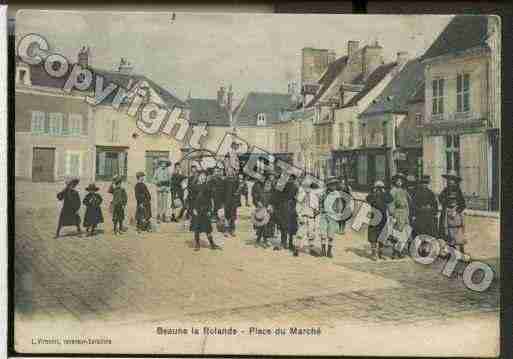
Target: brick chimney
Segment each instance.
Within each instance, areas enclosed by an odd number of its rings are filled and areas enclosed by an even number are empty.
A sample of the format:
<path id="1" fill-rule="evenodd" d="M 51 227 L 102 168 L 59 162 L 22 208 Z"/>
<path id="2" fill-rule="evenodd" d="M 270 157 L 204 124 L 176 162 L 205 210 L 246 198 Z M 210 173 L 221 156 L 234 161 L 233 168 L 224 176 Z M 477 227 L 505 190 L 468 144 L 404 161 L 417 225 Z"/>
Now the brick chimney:
<path id="1" fill-rule="evenodd" d="M 217 92 L 217 102 L 220 107 L 224 107 L 226 103 L 226 92 L 224 86 L 221 86 Z"/>
<path id="2" fill-rule="evenodd" d="M 365 80 L 381 65 L 383 64 L 383 56 L 382 58 L 383 47 L 379 44 L 377 40 L 372 44 L 365 47 L 363 53 L 362 71 L 364 79 Z"/>
<path id="3" fill-rule="evenodd" d="M 233 97 L 234 93 L 232 88 L 232 84 L 231 86 L 230 84 L 226 99 L 226 107 L 227 111 L 232 111 L 233 107 Z"/>
<path id="4" fill-rule="evenodd" d="M 121 58 L 120 61 L 118 68 L 118 72 L 122 73 L 123 74 L 131 74 L 133 68 L 129 61 L 127 59 L 123 58 Z"/>
<path id="5" fill-rule="evenodd" d="M 88 46 L 83 46 L 79 51 L 77 59 L 78 64 L 82 66 L 83 67 L 88 67 L 89 65 L 89 60 L 90 50 Z"/>
<path id="6" fill-rule="evenodd" d="M 347 55 L 349 58 L 358 50 L 359 46 L 359 41 L 353 40 L 349 40 L 347 44 Z"/>
<path id="7" fill-rule="evenodd" d="M 336 60 L 336 54 L 334 50 L 329 50 L 328 53 L 327 57 L 327 61 L 328 65 L 332 63 Z"/>

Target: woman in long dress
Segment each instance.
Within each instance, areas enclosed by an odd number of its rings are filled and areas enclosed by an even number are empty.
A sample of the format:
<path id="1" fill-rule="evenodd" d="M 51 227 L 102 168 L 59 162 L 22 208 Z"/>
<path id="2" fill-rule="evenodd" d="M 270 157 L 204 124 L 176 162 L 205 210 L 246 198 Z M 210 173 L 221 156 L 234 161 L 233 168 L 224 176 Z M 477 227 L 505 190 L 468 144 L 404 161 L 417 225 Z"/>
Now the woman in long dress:
<path id="1" fill-rule="evenodd" d="M 62 191 L 57 194 L 57 199 L 64 202 L 60 213 L 55 238 L 58 238 L 62 227 L 71 226 L 76 226 L 79 235 L 81 233 L 80 221 L 80 216 L 78 212 L 81 206 L 81 202 L 79 193 L 75 189 L 79 182 L 79 178 L 74 178 L 66 181 L 66 187 Z"/>

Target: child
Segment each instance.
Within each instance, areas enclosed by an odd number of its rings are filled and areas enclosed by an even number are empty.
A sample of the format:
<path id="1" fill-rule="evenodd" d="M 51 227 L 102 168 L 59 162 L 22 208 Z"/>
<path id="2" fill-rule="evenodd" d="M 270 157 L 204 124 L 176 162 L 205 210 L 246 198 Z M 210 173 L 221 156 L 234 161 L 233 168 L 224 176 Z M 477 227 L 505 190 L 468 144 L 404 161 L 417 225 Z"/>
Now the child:
<path id="1" fill-rule="evenodd" d="M 144 172 L 137 172 L 136 175 L 137 183 L 134 188 L 137 205 L 136 214 L 137 228 L 138 234 L 141 231 L 150 231 L 150 220 L 152 216 L 151 207 L 151 196 L 149 191 L 145 183 L 145 176 Z"/>
<path id="2" fill-rule="evenodd" d="M 271 204 L 272 200 L 273 190 L 273 183 L 271 179 L 267 179 L 264 183 L 262 191 L 259 197 L 259 201 L 257 203 L 257 207 L 254 213 L 253 218 L 255 228 L 257 236 L 256 245 L 260 245 L 260 242 L 263 238 L 263 242 L 262 244 L 264 248 L 268 248 L 269 244 L 268 240 L 274 236 L 274 224 L 272 223 L 270 214 L 273 212 L 273 208 Z"/>
<path id="3" fill-rule="evenodd" d="M 206 181 L 206 174 L 204 171 L 200 171 L 198 175 L 198 183 L 194 186 L 195 192 L 195 196 L 191 203 L 192 209 L 192 217 L 190 229 L 194 233 L 195 251 L 200 251 L 200 233 L 206 233 L 211 249 L 219 249 L 221 248 L 214 243 L 212 235 L 212 225 L 209 217 L 209 213 L 212 203 L 212 193 Z"/>
<path id="4" fill-rule="evenodd" d="M 83 225 L 86 228 L 87 236 L 94 236 L 97 225 L 104 222 L 102 211 L 100 206 L 103 200 L 101 196 L 96 192 L 100 189 L 92 182 L 86 189 L 88 192 L 83 201 L 86 208 Z"/>
<path id="5" fill-rule="evenodd" d="M 112 193 L 113 197 L 111 205 L 112 207 L 112 211 L 114 230 L 114 234 L 123 234 L 123 223 L 125 215 L 125 208 L 127 204 L 127 194 L 125 189 L 121 185 L 122 179 L 118 177 L 113 181 L 112 186 Z"/>

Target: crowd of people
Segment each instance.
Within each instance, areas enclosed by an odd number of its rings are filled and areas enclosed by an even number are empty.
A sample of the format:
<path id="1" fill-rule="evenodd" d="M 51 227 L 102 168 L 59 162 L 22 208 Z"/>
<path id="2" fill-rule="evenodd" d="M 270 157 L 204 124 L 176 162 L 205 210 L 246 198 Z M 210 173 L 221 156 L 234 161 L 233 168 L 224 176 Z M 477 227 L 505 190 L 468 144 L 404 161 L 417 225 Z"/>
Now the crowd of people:
<path id="1" fill-rule="evenodd" d="M 255 246 L 265 248 L 271 247 L 275 250 L 288 249 L 296 257 L 301 252 L 328 258 L 334 257 L 334 247 L 338 235 L 344 235 L 346 224 L 350 216 L 340 219 L 339 214 L 349 206 L 352 214 L 354 201 L 345 201 L 352 196 L 352 189 L 344 179 L 333 177 L 328 178 L 323 189 L 301 186 L 302 178 L 290 173 L 284 188 L 278 188 L 279 173 L 265 172 L 260 180 L 255 180 L 251 187 L 251 199 L 253 207 L 251 218 L 255 234 Z M 161 159 L 151 181 L 156 187 L 156 223 L 169 222 L 178 222 L 185 219 L 193 236 L 194 250 L 200 250 L 200 235 L 205 234 L 211 249 L 219 249 L 213 238 L 214 228 L 226 238 L 236 237 L 237 210 L 244 204 L 249 207 L 249 189 L 248 182 L 241 172 L 237 152 L 237 144 L 233 144 L 220 166 L 204 169 L 191 165 L 188 177 L 183 174 L 180 161 L 173 166 L 168 159 Z M 461 178 L 455 173 L 444 174 L 447 185 L 438 197 L 429 188 L 430 177 L 424 176 L 419 180 L 399 173 L 392 178 L 390 188 L 386 188 L 383 181 L 377 180 L 365 201 L 382 213 L 379 223 L 367 228 L 372 260 L 385 260 L 383 242 L 377 239 L 386 226 L 390 226 L 401 233 L 408 224 L 413 230 L 411 237 L 422 234 L 446 240 L 448 244 L 464 252 L 465 237 L 463 215 L 465 200 L 459 185 Z M 78 212 L 82 204 L 86 208 L 83 223 L 88 236 L 95 236 L 98 225 L 105 222 L 101 207 L 103 200 L 98 187 L 93 183 L 86 187 L 87 194 L 82 203 L 76 187 L 79 182 L 77 178 L 66 181 L 66 188 L 57 194 L 57 199 L 63 202 L 56 233 L 58 239 L 62 227 L 74 225 L 81 234 L 81 220 Z M 155 225 L 152 221 L 152 197 L 148 188 L 145 173 L 137 172 L 134 192 L 136 204 L 135 217 L 137 233 L 152 231 Z M 109 208 L 112 217 L 114 235 L 122 235 L 127 229 L 124 225 L 128 200 L 122 177 L 116 175 L 107 192 L 113 196 Z M 405 250 L 400 251 L 393 246 L 391 259 L 403 258 Z M 334 204 L 326 205 L 327 198 L 336 193 Z"/>

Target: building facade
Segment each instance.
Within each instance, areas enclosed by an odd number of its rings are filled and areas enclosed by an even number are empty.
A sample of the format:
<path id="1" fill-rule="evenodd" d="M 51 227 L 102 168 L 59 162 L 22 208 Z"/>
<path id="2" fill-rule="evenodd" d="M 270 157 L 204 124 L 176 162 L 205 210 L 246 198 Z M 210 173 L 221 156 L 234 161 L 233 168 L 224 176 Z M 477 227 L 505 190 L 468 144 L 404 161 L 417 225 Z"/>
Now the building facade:
<path id="1" fill-rule="evenodd" d="M 498 60 L 500 56 L 500 45 L 498 45 L 499 27 L 498 17 L 490 16 L 455 16 L 440 35 L 426 52 L 423 58 L 425 66 L 425 118 L 423 144 L 424 162 L 424 172 L 431 176 L 433 189 L 437 193 L 441 191 L 445 184 L 441 176 L 448 171 L 456 171 L 462 178 L 461 187 L 470 208 L 497 210 L 499 194 L 499 155 L 500 93 Z"/>

